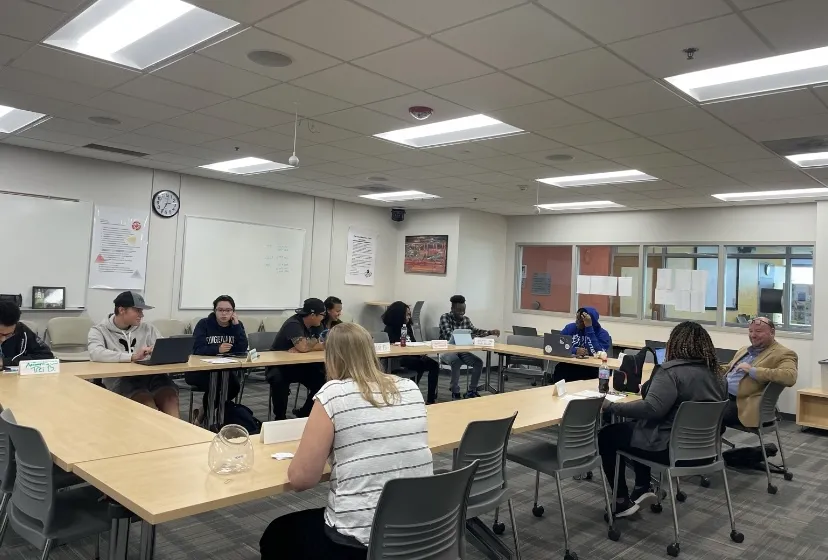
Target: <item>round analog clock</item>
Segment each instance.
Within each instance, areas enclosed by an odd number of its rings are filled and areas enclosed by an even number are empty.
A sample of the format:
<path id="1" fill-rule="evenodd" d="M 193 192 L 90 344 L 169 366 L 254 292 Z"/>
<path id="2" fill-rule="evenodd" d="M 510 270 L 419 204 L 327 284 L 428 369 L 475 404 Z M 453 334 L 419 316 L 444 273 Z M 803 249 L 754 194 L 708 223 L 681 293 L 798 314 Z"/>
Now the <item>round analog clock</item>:
<path id="1" fill-rule="evenodd" d="M 179 212 L 180 206 L 180 200 L 177 194 L 169 190 L 157 191 L 153 196 L 152 203 L 153 209 L 157 215 L 166 218 L 174 217 Z"/>

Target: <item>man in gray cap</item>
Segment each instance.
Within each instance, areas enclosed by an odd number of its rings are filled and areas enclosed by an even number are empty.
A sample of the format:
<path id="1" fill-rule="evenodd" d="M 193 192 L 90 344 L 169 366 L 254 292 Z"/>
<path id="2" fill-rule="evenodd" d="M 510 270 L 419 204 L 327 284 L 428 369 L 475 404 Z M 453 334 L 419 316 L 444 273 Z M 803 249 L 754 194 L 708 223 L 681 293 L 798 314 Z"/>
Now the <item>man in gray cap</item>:
<path id="1" fill-rule="evenodd" d="M 133 291 L 127 291 L 118 295 L 114 301 L 114 313 L 90 329 L 88 337 L 88 350 L 92 362 L 133 362 L 144 359 L 151 354 L 155 341 L 162 336 L 155 327 L 142 321 L 144 310 L 154 308 L 146 304 L 142 295 Z M 169 375 L 162 374 L 146 375 L 103 379 L 104 386 L 114 392 L 175 417 L 179 417 L 179 404 L 177 388 Z"/>

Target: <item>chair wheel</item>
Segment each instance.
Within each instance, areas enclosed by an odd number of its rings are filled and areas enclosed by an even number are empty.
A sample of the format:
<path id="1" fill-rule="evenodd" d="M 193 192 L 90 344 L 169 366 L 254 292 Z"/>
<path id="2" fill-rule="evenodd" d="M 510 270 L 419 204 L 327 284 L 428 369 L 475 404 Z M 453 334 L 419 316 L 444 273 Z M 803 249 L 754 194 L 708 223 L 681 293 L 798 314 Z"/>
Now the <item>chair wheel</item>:
<path id="1" fill-rule="evenodd" d="M 535 381 L 534 380 L 531 384 L 532 387 L 536 387 L 537 386 L 537 382 Z"/>
<path id="2" fill-rule="evenodd" d="M 578 560 L 578 557 L 576 553 L 572 552 L 566 551 L 564 558 L 564 560 Z"/>
<path id="3" fill-rule="evenodd" d="M 582 475 L 581 474 L 577 474 L 572 477 L 573 480 L 580 480 L 582 479 Z"/>
<path id="4" fill-rule="evenodd" d="M 545 514 L 544 513 L 545 510 L 543 506 L 535 506 L 532 508 L 532 512 L 535 517 L 541 517 Z"/>
<path id="5" fill-rule="evenodd" d="M 504 375 L 503 377 L 504 381 L 508 381 L 509 379 L 508 375 Z"/>
<path id="6" fill-rule="evenodd" d="M 683 491 L 679 491 L 676 495 L 676 500 L 682 503 L 686 501 L 687 497 L 687 496 Z"/>
<path id="7" fill-rule="evenodd" d="M 730 534 L 730 536 L 731 540 L 737 543 L 742 543 L 744 540 L 744 534 L 741 533 L 734 530 L 732 530 Z"/>
<path id="8" fill-rule="evenodd" d="M 771 484 L 769 484 L 767 488 L 767 492 L 770 494 L 774 495 L 777 493 L 778 489 L 777 487 Z"/>
<path id="9" fill-rule="evenodd" d="M 786 481 L 789 481 L 793 480 L 793 473 L 789 472 L 785 472 L 783 476 Z"/>
<path id="10" fill-rule="evenodd" d="M 673 543 L 667 547 L 667 554 L 673 557 L 678 557 L 680 552 L 680 544 L 678 543 Z"/>
<path id="11" fill-rule="evenodd" d="M 614 528 L 610 528 L 608 531 L 608 538 L 613 541 L 619 541 L 621 536 L 620 531 Z"/>
<path id="12" fill-rule="evenodd" d="M 505 524 L 501 522 L 495 522 L 492 527 L 493 532 L 498 535 L 504 534 L 505 530 Z"/>
<path id="13" fill-rule="evenodd" d="M 593 478 L 593 473 L 592 471 L 588 471 L 584 476 L 583 478 L 586 480 L 592 480 Z"/>
<path id="14" fill-rule="evenodd" d="M 700 485 L 705 488 L 709 488 L 711 484 L 711 481 L 709 477 L 702 476 L 700 481 Z"/>
<path id="15" fill-rule="evenodd" d="M 657 504 L 652 504 L 651 503 L 650 508 L 652 512 L 658 514 L 662 513 L 663 509 L 663 508 L 662 504 L 655 503 Z"/>

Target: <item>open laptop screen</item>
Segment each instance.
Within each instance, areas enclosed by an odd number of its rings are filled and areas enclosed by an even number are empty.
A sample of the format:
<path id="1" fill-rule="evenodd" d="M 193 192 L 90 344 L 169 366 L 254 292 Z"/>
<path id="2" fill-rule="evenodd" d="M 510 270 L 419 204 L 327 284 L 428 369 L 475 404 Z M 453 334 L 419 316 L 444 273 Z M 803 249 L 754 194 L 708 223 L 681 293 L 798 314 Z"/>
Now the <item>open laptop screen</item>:
<path id="1" fill-rule="evenodd" d="M 660 365 L 664 363 L 666 358 L 666 348 L 657 348 L 653 351 L 655 351 L 656 363 Z"/>

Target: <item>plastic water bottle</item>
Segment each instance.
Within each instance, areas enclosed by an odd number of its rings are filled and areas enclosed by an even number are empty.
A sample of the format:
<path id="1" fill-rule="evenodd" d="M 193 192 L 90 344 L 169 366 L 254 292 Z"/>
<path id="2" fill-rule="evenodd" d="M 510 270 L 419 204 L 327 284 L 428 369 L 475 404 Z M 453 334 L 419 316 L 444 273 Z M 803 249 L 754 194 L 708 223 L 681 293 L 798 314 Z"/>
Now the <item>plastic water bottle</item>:
<path id="1" fill-rule="evenodd" d="M 407 339 L 407 325 L 403 324 L 401 328 L 400 346 L 402 347 L 406 347 Z"/>
<path id="2" fill-rule="evenodd" d="M 599 393 L 604 394 L 609 393 L 611 372 L 607 364 L 607 358 L 602 358 L 602 364 L 599 368 L 599 380 L 598 389 Z"/>

